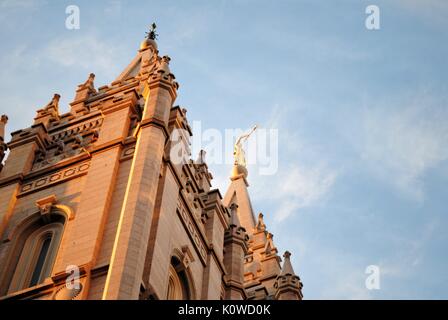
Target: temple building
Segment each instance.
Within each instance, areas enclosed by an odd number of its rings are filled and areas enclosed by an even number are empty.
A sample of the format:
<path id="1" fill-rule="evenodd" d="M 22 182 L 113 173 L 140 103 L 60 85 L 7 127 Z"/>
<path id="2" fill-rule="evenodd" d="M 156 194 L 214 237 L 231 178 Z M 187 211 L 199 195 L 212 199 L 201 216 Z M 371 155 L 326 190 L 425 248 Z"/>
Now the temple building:
<path id="1" fill-rule="evenodd" d="M 55 94 L 47 105 L 38 110 L 31 126 L 11 133 L 12 139 L 5 144 L 5 126 L 9 118 L 2 116 L 0 120 L 0 164 L 0 202 L 0 299 L 229 299 L 233 300 L 302 299 L 302 284 L 292 267 L 289 251 L 280 256 L 261 214 L 255 217 L 248 191 L 248 172 L 241 154 L 236 154 L 229 187 L 224 196 L 211 185 L 212 174 L 208 170 L 204 153 L 200 154 L 199 160 L 173 161 L 171 152 L 174 142 L 170 137 L 175 130 L 182 130 L 182 152 L 189 154 L 192 131 L 187 120 L 186 110 L 174 105 L 179 85 L 170 69 L 169 56 L 159 56 L 154 27 L 142 42 L 136 56 L 110 85 L 95 87 L 95 74 L 90 74 L 85 82 L 78 86 L 68 113 L 59 113 L 59 95 Z"/>

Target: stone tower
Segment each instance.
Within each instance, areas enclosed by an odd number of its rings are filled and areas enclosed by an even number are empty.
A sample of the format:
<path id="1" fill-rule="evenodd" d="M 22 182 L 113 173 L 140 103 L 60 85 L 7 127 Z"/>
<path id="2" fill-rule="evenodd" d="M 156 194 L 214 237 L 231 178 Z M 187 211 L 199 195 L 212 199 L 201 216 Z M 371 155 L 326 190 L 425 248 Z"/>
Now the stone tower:
<path id="1" fill-rule="evenodd" d="M 0 299 L 301 299 L 301 281 L 294 273 L 287 252 L 283 268 L 273 241 L 273 235 L 267 231 L 262 214 L 255 220 L 247 188 L 247 169 L 235 164 L 229 189 L 223 200 L 219 190 L 211 188 L 211 175 L 201 153 L 200 161 L 174 159 L 170 151 L 179 145 L 183 155 L 190 155 L 189 142 L 192 132 L 186 117 L 186 110 L 174 105 L 177 95 L 178 84 L 169 66 L 170 58 L 159 54 L 153 29 L 142 43 L 134 59 L 110 85 L 96 87 L 93 73 L 77 89 L 69 112 L 60 114 L 59 97 L 56 93 L 47 105 L 38 110 L 33 124 L 27 128 L 13 132 L 10 143 L 4 143 L 4 130 L 8 117 L 2 116 L 0 122 L 0 163 L 8 148 L 9 154 L 4 165 L 0 165 Z M 177 140 L 172 139 L 174 133 L 179 135 Z"/>

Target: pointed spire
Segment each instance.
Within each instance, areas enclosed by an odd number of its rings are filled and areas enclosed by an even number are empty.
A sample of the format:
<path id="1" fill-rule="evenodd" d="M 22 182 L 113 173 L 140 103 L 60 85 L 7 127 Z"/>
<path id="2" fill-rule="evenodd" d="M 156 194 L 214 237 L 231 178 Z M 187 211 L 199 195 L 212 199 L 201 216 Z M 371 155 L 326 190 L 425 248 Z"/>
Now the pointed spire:
<path id="1" fill-rule="evenodd" d="M 7 115 L 1 115 L 0 120 L 0 141 L 4 141 L 5 139 L 5 127 L 8 120 L 8 119 Z"/>
<path id="2" fill-rule="evenodd" d="M 274 287 L 276 290 L 274 297 L 277 300 L 299 300 L 303 299 L 302 289 L 303 285 L 298 276 L 294 272 L 290 259 L 291 253 L 288 251 L 286 251 L 283 256 L 285 260 L 283 266 L 281 273 L 278 276 L 274 285 Z"/>
<path id="3" fill-rule="evenodd" d="M 87 80 L 81 85 L 79 87 L 82 89 L 87 89 L 87 93 L 89 94 L 92 93 L 96 93 L 96 90 L 94 84 L 95 75 L 94 73 L 90 73 Z"/>
<path id="4" fill-rule="evenodd" d="M 95 73 L 90 73 L 86 81 L 78 86 L 75 96 L 74 100 L 71 104 L 71 111 L 73 114 L 82 113 L 88 113 L 89 111 L 85 104 L 85 100 L 90 96 L 97 93 L 94 85 Z"/>
<path id="5" fill-rule="evenodd" d="M 43 110 L 47 111 L 52 110 L 58 112 L 59 108 L 59 104 L 60 96 L 59 94 L 55 93 L 52 99 L 46 106 Z"/>
<path id="6" fill-rule="evenodd" d="M 273 242 L 273 234 L 271 233 L 267 233 L 265 246 L 264 249 L 264 253 L 267 255 L 275 254 L 276 255 L 278 251 Z"/>
<path id="7" fill-rule="evenodd" d="M 207 163 L 205 161 L 206 151 L 202 150 L 201 149 L 198 155 L 198 157 L 195 163 L 198 164 L 203 164 Z"/>
<path id="8" fill-rule="evenodd" d="M 53 97 L 49 103 L 43 108 L 38 110 L 35 119 L 34 117 L 34 122 L 35 124 L 40 123 L 44 124 L 46 126 L 52 121 L 56 121 L 60 119 L 59 112 L 59 105 L 60 95 L 56 93 L 53 96 Z"/>
<path id="9" fill-rule="evenodd" d="M 5 138 L 5 127 L 8 120 L 8 118 L 6 115 L 2 115 L 0 118 L 0 172 L 3 167 L 2 162 L 4 158 L 6 150 L 7 150 L 7 144 L 4 142 Z"/>
<path id="10" fill-rule="evenodd" d="M 237 213 L 238 205 L 233 202 L 229 207 L 231 212 L 229 227 L 224 234 L 224 265 L 227 271 L 224 279 L 226 294 L 226 299 L 246 299 L 246 296 L 244 288 L 244 258 L 247 254 L 249 237 L 246 233 L 244 228 L 240 226 Z"/>
<path id="11" fill-rule="evenodd" d="M 284 255 L 283 256 L 285 260 L 283 265 L 281 274 L 282 276 L 289 275 L 295 275 L 290 259 L 291 254 L 289 251 L 285 251 Z"/>
<path id="12" fill-rule="evenodd" d="M 234 203 L 233 202 L 230 206 L 231 215 L 230 218 L 230 227 L 238 227 L 240 226 L 240 222 L 238 218 L 237 209 L 238 209 L 238 205 Z"/>
<path id="13" fill-rule="evenodd" d="M 248 233 L 252 234 L 254 230 L 255 224 L 255 219 L 251 202 L 247 187 L 249 187 L 245 178 L 238 178 L 236 179 L 231 179 L 231 183 L 225 195 L 223 202 L 224 206 L 229 207 L 233 203 L 238 204 L 238 217 L 242 227 L 246 229 Z"/>

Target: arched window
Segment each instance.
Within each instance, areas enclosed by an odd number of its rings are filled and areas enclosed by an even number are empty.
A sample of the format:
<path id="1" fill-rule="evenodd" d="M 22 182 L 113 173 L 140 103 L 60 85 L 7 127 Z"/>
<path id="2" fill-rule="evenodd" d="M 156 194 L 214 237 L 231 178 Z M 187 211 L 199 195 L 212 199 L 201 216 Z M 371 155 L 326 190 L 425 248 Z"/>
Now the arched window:
<path id="1" fill-rule="evenodd" d="M 44 217 L 37 218 L 22 230 L 15 240 L 10 261 L 10 269 L 12 274 L 8 288 L 8 293 L 10 293 L 37 285 L 41 283 L 50 276 L 54 264 L 64 228 L 65 220 L 65 216 L 56 212 L 52 212 Z"/>
<path id="2" fill-rule="evenodd" d="M 187 300 L 192 299 L 191 290 L 186 272 L 180 262 L 177 258 L 173 257 L 170 264 L 168 284 L 167 297 L 168 300 Z"/>

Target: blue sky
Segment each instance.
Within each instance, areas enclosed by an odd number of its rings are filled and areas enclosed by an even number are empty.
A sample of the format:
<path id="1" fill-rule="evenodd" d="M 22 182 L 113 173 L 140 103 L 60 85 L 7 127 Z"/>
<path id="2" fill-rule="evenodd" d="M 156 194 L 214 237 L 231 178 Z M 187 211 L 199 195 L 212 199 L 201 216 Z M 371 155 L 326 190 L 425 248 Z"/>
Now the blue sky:
<path id="1" fill-rule="evenodd" d="M 448 2 L 443 0 L 299 1 L 94 1 L 44 1 L 0 0 L 0 32 L 2 43 L 0 54 L 0 111 L 9 115 L 8 132 L 30 125 L 37 109 L 45 105 L 56 91 L 61 94 L 61 110 L 67 111 L 78 84 L 84 82 L 90 72 L 96 73 L 96 86 L 110 83 L 132 59 L 150 22 L 157 22 L 160 54 L 172 57 L 171 68 L 181 86 L 177 103 L 187 108 L 190 122 L 200 120 L 204 129 L 248 128 L 256 123 L 266 128 L 279 128 L 279 171 L 273 176 L 258 176 L 256 168 L 249 168 L 249 181 L 254 210 L 263 212 L 280 252 L 290 249 L 295 270 L 303 280 L 305 298 L 312 299 L 431 299 L 448 299 L 447 215 L 448 181 Z M 366 5 L 375 4 L 380 8 L 381 30 L 369 31 L 364 26 Z M 380 266 L 381 290 L 367 290 L 364 283 L 368 264 Z M 65 29 L 65 7 L 72 4 L 80 6 L 80 30 Z M 213 165 L 214 183 L 224 192 L 230 167 L 226 165 Z"/>

